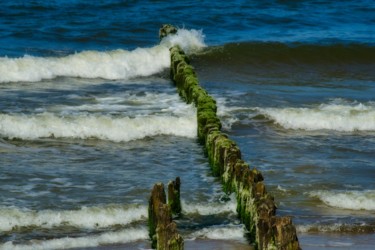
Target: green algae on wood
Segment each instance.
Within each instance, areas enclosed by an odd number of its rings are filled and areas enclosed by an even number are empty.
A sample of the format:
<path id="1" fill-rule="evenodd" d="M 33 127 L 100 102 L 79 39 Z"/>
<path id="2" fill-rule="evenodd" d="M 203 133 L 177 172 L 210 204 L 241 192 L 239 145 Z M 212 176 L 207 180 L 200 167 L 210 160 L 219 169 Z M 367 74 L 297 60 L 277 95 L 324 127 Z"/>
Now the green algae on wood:
<path id="1" fill-rule="evenodd" d="M 159 250 L 182 250 L 184 247 L 184 243 L 182 238 L 180 234 L 178 234 L 177 229 L 176 223 L 172 219 L 172 213 L 170 205 L 166 204 L 166 196 L 163 183 L 156 183 L 153 188 L 151 194 L 149 201 L 148 213 L 149 217 L 148 216 L 149 235 L 151 240 L 152 248 Z M 179 185 L 179 177 L 178 179 L 178 187 Z M 174 198 L 175 200 L 178 198 Z M 179 199 L 179 193 L 178 196 Z"/>
<path id="2" fill-rule="evenodd" d="M 148 217 L 149 235 L 152 241 L 152 247 L 156 249 L 156 229 L 158 224 L 159 218 L 159 207 L 164 204 L 166 203 L 166 197 L 163 183 L 156 183 L 153 188 L 151 194 L 149 201 L 148 212 Z"/>
<path id="3" fill-rule="evenodd" d="M 181 213 L 181 209 L 180 190 L 180 179 L 178 176 L 174 181 L 170 181 L 168 184 L 168 205 L 170 206 L 172 214 L 177 215 L 178 215 Z"/>
<path id="4" fill-rule="evenodd" d="M 234 141 L 228 138 L 228 136 L 221 132 L 221 122 L 217 115 L 217 107 L 216 102 L 199 83 L 198 79 L 193 66 L 191 66 L 187 56 L 179 46 L 170 47 L 171 61 L 170 74 L 180 96 L 188 103 L 194 103 L 197 109 L 198 140 L 203 145 L 206 152 L 212 169 L 213 175 L 220 177 L 225 191 L 228 192 L 235 192 L 237 199 L 237 211 L 239 217 L 249 231 L 251 236 L 252 242 L 257 249 L 276 249 L 295 250 L 300 249 L 298 240 L 295 228 L 290 217 L 281 217 L 275 216 L 276 212 L 276 206 L 273 197 L 267 193 L 262 174 L 256 169 L 251 167 L 241 159 L 241 151 Z"/>

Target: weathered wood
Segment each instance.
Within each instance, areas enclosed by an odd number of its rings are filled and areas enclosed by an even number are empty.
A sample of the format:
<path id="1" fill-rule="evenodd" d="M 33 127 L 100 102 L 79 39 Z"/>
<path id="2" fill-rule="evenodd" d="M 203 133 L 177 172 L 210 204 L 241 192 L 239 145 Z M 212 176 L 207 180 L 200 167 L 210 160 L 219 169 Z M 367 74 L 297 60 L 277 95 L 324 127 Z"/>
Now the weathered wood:
<path id="1" fill-rule="evenodd" d="M 168 184 L 168 205 L 170 206 L 172 214 L 175 215 L 179 215 L 181 212 L 180 190 L 180 179 L 178 176 L 174 181 L 170 181 Z"/>
<path id="2" fill-rule="evenodd" d="M 175 46 L 170 49 L 171 57 L 171 78 L 174 82 L 177 88 L 179 95 L 188 103 L 194 103 L 197 108 L 198 132 L 198 139 L 204 145 L 214 175 L 221 178 L 224 188 L 228 192 L 235 192 L 237 197 L 237 211 L 241 220 L 250 232 L 253 242 L 258 249 L 286 249 L 295 250 L 300 249 L 295 227 L 289 217 L 275 217 L 276 211 L 276 206 L 273 197 L 267 193 L 263 180 L 263 176 L 257 169 L 249 167 L 241 158 L 241 151 L 234 141 L 228 138 L 228 136 L 221 132 L 221 122 L 216 113 L 217 109 L 215 100 L 200 86 L 195 72 L 183 50 L 179 46 Z"/>
<path id="3" fill-rule="evenodd" d="M 160 217 L 159 210 L 162 205 L 166 203 L 166 197 L 164 189 L 164 184 L 162 183 L 156 183 L 153 188 L 151 194 L 149 201 L 148 212 L 148 217 L 149 235 L 151 239 L 153 248 L 156 248 L 157 241 L 156 236 L 156 229 L 159 223 Z"/>
<path id="4" fill-rule="evenodd" d="M 157 183 L 153 187 L 149 201 L 148 214 L 149 235 L 152 242 L 152 248 L 160 250 L 182 250 L 184 246 L 183 240 L 180 234 L 178 234 L 177 229 L 176 223 L 172 221 L 172 214 L 170 205 L 166 204 L 166 197 L 163 183 Z M 172 184 L 175 182 L 178 187 L 178 197 L 179 193 L 180 180 L 178 176 Z M 175 191 L 173 186 L 173 192 Z"/>
<path id="5" fill-rule="evenodd" d="M 173 26 L 169 24 L 164 24 L 160 30 L 159 31 L 159 36 L 160 40 L 164 38 L 165 37 L 170 34 L 174 34 L 177 33 L 177 29 Z"/>

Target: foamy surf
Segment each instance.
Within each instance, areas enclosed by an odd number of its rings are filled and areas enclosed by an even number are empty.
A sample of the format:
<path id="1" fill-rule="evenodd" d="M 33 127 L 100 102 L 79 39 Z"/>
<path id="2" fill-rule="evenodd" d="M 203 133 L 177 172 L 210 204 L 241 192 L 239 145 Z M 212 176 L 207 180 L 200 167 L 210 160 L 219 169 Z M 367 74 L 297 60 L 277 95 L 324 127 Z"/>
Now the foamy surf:
<path id="1" fill-rule="evenodd" d="M 197 132 L 196 117 L 194 112 L 183 117 L 155 115 L 131 117 L 114 117 L 107 115 L 90 115 L 82 114 L 62 116 L 47 112 L 31 115 L 15 114 L 0 114 L 0 133 L 1 137 L 11 139 L 15 138 L 27 140 L 50 137 L 59 138 L 84 139 L 94 138 L 119 142 L 125 142 L 133 140 L 140 139 L 150 136 L 165 135 L 172 135 L 191 138 L 195 138 Z"/>
<path id="2" fill-rule="evenodd" d="M 236 202 L 232 200 L 225 203 L 192 203 L 186 203 L 183 199 L 182 201 L 182 207 L 183 213 L 188 214 L 197 214 L 205 216 L 206 215 L 211 215 L 225 213 L 236 213 Z"/>
<path id="3" fill-rule="evenodd" d="M 83 237 L 66 237 L 57 239 L 43 240 L 32 240 L 25 244 L 15 244 L 12 242 L 8 242 L 4 244 L 0 245 L 0 249 L 8 250 L 26 250 L 33 249 L 37 250 L 42 249 L 62 249 L 79 248 L 96 247 L 104 245 L 115 244 L 121 244 L 139 241 L 140 240 L 147 240 L 149 236 L 147 228 L 141 227 L 143 228 L 132 228 L 119 231 L 115 232 L 111 232 L 103 233 L 99 235 L 95 235 Z"/>
<path id="4" fill-rule="evenodd" d="M 6 207 L 0 208 L 0 231 L 10 231 L 13 229 L 32 226 L 34 227 L 51 229 L 51 228 L 63 226 L 69 226 L 81 229 L 89 229 L 104 228 L 116 225 L 127 225 L 134 222 L 147 220 L 147 206 L 132 205 L 125 206 L 115 205 L 108 205 L 106 206 L 86 207 L 76 210 L 63 210 L 59 211 L 53 210 L 43 210 L 39 211 L 29 210 L 25 210 L 13 207 Z"/>
<path id="5" fill-rule="evenodd" d="M 194 51 L 205 46 L 202 33 L 198 31 L 181 29 L 176 35 L 166 37 L 159 45 L 149 48 L 140 48 L 130 51 L 121 49 L 110 51 L 85 51 L 62 57 L 38 57 L 27 55 L 17 58 L 0 57 L 0 83 L 11 82 L 35 82 L 58 77 L 100 78 L 111 80 L 126 79 L 149 76 L 161 72 L 170 66 L 170 57 L 169 48 L 175 45 L 179 45 L 187 51 Z"/>
<path id="6" fill-rule="evenodd" d="M 188 236 L 188 239 L 194 239 L 199 238 L 203 239 L 224 240 L 231 240 L 246 241 L 245 236 L 246 229 L 245 229 L 243 225 L 228 225 L 226 226 L 214 227 L 204 228 L 195 232 L 194 232 Z"/>
<path id="7" fill-rule="evenodd" d="M 168 47 L 169 48 L 176 45 L 179 45 L 185 53 L 193 53 L 198 51 L 207 46 L 204 42 L 205 37 L 202 31 L 191 29 L 193 30 L 180 29 L 179 28 L 177 32 L 174 36 L 173 34 L 166 37 L 161 41 L 161 44 Z"/>
<path id="8" fill-rule="evenodd" d="M 357 103 L 353 104 L 347 103 L 338 104 L 334 103 L 327 104 L 323 104 L 317 107 L 307 108 L 258 108 L 257 110 L 262 114 L 271 119 L 276 123 L 287 129 L 312 131 L 321 130 L 333 130 L 343 132 L 366 131 L 375 131 L 375 104 L 371 102 L 365 104 Z"/>
<path id="9" fill-rule="evenodd" d="M 357 210 L 362 210 L 375 211 L 375 190 L 351 191 L 325 191 L 321 190 L 319 191 L 315 191 L 309 192 L 309 195 L 319 199 L 327 205 L 333 207 L 344 209 Z"/>

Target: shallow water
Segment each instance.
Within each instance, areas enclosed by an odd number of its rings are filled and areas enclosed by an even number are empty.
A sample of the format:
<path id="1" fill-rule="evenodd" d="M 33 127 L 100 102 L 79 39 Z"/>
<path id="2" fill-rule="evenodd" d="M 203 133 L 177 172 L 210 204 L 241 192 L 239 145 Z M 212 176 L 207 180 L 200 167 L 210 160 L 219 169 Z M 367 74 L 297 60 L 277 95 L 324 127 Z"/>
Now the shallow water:
<path id="1" fill-rule="evenodd" d="M 246 231 L 235 216 L 235 200 L 222 192 L 219 181 L 212 177 L 202 147 L 196 142 L 196 116 L 194 108 L 180 100 L 169 78 L 169 47 L 178 44 L 187 52 L 203 86 L 217 99 L 224 132 L 237 142 L 245 160 L 262 171 L 269 192 L 275 195 L 279 214 L 293 216 L 302 249 L 370 249 L 375 243 L 375 167 L 375 111 L 374 96 L 375 92 L 374 1 L 218 1 L 214 2 L 124 1 L 113 0 L 97 1 L 13 1 L 2 3 L 0 26 L 2 38 L 0 42 L 0 203 L 1 217 L 0 248 L 11 249 L 48 248 L 89 248 L 126 246 L 132 248 L 148 248 L 147 223 L 147 200 L 154 182 L 166 182 L 181 176 L 184 216 L 177 221 L 183 237 L 194 247 L 231 247 L 236 250 L 248 244 Z M 171 23 L 181 28 L 177 36 L 158 41 L 158 30 L 163 23 Z"/>

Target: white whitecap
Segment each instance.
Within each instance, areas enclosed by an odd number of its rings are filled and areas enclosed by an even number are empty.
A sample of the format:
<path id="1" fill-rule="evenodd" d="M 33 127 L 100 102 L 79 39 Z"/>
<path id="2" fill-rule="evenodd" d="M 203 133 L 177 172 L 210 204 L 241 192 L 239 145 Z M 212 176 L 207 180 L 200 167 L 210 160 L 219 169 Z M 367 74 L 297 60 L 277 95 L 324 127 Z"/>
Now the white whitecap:
<path id="1" fill-rule="evenodd" d="M 364 210 L 375 211 L 375 190 L 350 191 L 336 191 L 321 190 L 317 191 L 308 192 L 311 197 L 315 197 L 319 199 L 327 205 L 333 207 L 344 209 L 357 210 Z"/>
<path id="2" fill-rule="evenodd" d="M 205 46 L 203 41 L 204 37 L 201 31 L 180 29 L 177 34 L 166 38 L 158 45 L 148 48 L 138 48 L 131 51 L 120 49 L 109 51 L 84 51 L 62 57 L 39 57 L 28 55 L 18 58 L 0 57 L 0 83 L 11 82 L 36 82 L 48 79 L 53 79 L 57 77 L 98 78 L 113 80 L 150 76 L 160 72 L 170 67 L 170 55 L 169 48 L 175 45 L 179 45 L 188 52 L 197 50 Z"/>
<path id="3" fill-rule="evenodd" d="M 147 206 L 133 206 L 107 205 L 109 206 L 97 207 L 83 207 L 77 210 L 64 210 L 60 211 L 52 210 L 43 210 L 39 211 L 31 210 L 27 210 L 11 207 L 4 207 L 0 208 L 0 231 L 9 231 L 15 228 L 33 226 L 44 228 L 50 228 L 67 225 L 75 227 L 88 229 L 109 227 L 115 225 L 126 225 L 136 221 L 146 220 L 147 216 Z"/>
<path id="4" fill-rule="evenodd" d="M 323 104 L 317 107 L 301 108 L 257 108 L 258 111 L 274 121 L 276 123 L 287 129 L 312 131 L 321 130 L 332 130 L 344 132 L 363 131 L 375 131 L 375 104 L 370 102 L 366 104 L 356 103 L 352 104 L 348 103 L 342 103 L 338 104 L 334 103 L 327 104 Z"/>
<path id="5" fill-rule="evenodd" d="M 235 201 L 233 200 L 223 203 L 186 203 L 183 199 L 182 201 L 182 207 L 183 213 L 188 214 L 192 214 L 207 215 L 211 215 L 225 213 L 236 213 L 236 207 L 237 205 Z"/>
<path id="6" fill-rule="evenodd" d="M 229 225 L 225 226 L 221 226 L 205 228 L 202 229 L 194 232 L 187 237 L 194 239 L 199 238 L 207 239 L 220 240 L 232 240 L 245 241 L 245 233 L 246 231 L 243 225 Z"/>
<path id="7" fill-rule="evenodd" d="M 205 47 L 206 47 L 206 45 L 204 41 L 205 36 L 201 30 L 193 30 L 195 29 L 189 30 L 185 29 L 181 28 L 183 29 L 178 29 L 177 33 L 175 34 L 170 35 L 164 38 L 161 42 L 161 44 L 167 46 L 167 47 L 171 47 L 175 45 L 179 45 L 184 51 L 185 52 L 189 54 L 190 53 L 196 52 L 200 50 Z"/>
<path id="8" fill-rule="evenodd" d="M 139 48 L 132 51 L 118 50 L 102 52 L 98 51 L 85 51 L 63 57 L 42 57 L 26 56 L 19 58 L 8 58 L 6 57 L 0 58 L 0 83 L 9 82 L 35 82 L 47 79 L 52 79 L 60 76 L 69 77 L 92 78 L 100 78 L 113 80 L 120 79 L 128 79 L 141 76 L 149 76 L 158 73 L 170 66 L 170 58 L 169 51 L 167 47 L 159 45 L 151 48 Z"/>
<path id="9" fill-rule="evenodd" d="M 147 240 L 149 236 L 147 228 L 131 228 L 116 232 L 111 232 L 103 233 L 99 235 L 94 235 L 83 237 L 68 237 L 55 239 L 43 240 L 32 240 L 26 244 L 15 244 L 12 242 L 8 242 L 0 245 L 0 249 L 8 250 L 26 250 L 33 249 L 37 250 L 42 249 L 60 249 L 81 248 L 96 247 L 105 245 L 116 244 L 122 244 L 139 241 L 140 240 Z"/>
<path id="10" fill-rule="evenodd" d="M 61 116 L 51 113 L 44 113 L 31 115 L 13 114 L 0 114 L 0 133 L 1 137 L 25 139 L 26 140 L 48 137 L 84 139 L 93 138 L 118 142 L 140 139 L 150 136 L 163 135 L 172 135 L 192 138 L 196 137 L 197 129 L 196 116 L 193 111 L 181 117 L 166 115 L 153 115 L 132 117 L 114 117 L 107 115 L 93 115 L 81 114 L 65 116 Z"/>

